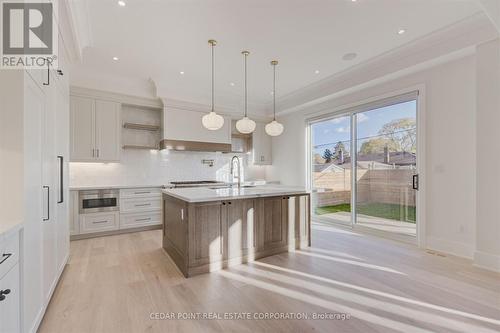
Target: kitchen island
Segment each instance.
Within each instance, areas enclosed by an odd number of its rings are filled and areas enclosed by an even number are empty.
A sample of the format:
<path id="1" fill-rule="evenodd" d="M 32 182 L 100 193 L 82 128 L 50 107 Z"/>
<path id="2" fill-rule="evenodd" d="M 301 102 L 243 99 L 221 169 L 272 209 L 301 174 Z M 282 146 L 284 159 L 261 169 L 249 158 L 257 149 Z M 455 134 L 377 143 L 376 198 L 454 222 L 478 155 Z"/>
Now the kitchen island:
<path id="1" fill-rule="evenodd" d="M 305 189 L 275 185 L 271 186 L 265 186 L 214 188 L 183 188 L 163 190 L 163 247 L 186 277 L 208 272 L 272 255 L 310 246 L 310 195 Z"/>

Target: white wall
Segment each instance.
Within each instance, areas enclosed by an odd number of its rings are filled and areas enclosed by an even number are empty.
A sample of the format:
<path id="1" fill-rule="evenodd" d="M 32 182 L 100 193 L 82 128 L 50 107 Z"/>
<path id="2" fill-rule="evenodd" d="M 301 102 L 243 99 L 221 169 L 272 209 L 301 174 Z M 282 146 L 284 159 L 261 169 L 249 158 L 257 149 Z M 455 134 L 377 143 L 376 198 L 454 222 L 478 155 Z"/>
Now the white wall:
<path id="1" fill-rule="evenodd" d="M 500 202 L 500 176 L 499 172 L 500 160 L 500 151 L 499 147 L 500 135 L 498 128 L 500 121 L 500 40 L 498 39 L 478 46 L 477 51 L 477 179 L 477 246 L 474 258 L 477 265 L 491 268 L 500 272 L 500 220 L 498 211 Z"/>
<path id="2" fill-rule="evenodd" d="M 70 187 L 82 186 L 133 185 L 163 185 L 171 181 L 186 180 L 214 180 L 229 181 L 229 164 L 233 154 L 190 152 L 164 151 L 122 150 L 120 163 L 70 163 Z M 243 159 L 245 180 L 265 179 L 265 166 L 257 166 L 249 165 L 247 156 L 241 155 Z M 215 165 L 210 167 L 201 163 L 201 159 L 214 159 Z"/>
<path id="3" fill-rule="evenodd" d="M 426 235 L 428 247 L 462 256 L 469 257 L 473 255 L 475 236 L 475 171 L 476 165 L 475 146 L 475 56 L 467 56 L 462 58 L 342 96 L 328 102 L 330 110 L 371 98 L 421 84 L 425 85 L 425 96 L 426 118 L 425 125 L 426 141 L 425 184 L 420 184 L 426 187 Z M 267 178 L 279 180 L 288 185 L 306 185 L 305 130 L 305 120 L 308 116 L 307 110 L 280 117 L 285 127 L 284 135 L 273 139 L 273 165 L 268 168 Z"/>

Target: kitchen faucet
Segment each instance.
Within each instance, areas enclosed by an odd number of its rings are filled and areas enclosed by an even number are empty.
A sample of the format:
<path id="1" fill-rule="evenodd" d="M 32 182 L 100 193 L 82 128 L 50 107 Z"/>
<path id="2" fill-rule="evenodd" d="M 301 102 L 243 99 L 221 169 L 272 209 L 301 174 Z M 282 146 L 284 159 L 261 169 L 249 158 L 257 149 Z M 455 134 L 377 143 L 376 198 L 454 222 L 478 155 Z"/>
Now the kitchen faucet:
<path id="1" fill-rule="evenodd" d="M 236 155 L 232 157 L 231 162 L 230 173 L 233 177 L 234 178 L 236 177 L 238 180 L 238 188 L 242 187 L 241 186 L 241 176 L 240 161 L 238 157 Z M 238 171 L 238 177 L 234 176 L 234 161 L 236 158 Z"/>

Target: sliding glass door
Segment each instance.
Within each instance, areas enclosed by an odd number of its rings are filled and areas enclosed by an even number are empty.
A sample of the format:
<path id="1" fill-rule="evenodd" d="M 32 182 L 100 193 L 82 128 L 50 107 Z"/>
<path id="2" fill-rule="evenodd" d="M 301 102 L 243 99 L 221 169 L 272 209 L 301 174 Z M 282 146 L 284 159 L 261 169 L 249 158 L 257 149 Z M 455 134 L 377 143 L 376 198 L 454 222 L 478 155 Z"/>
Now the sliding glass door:
<path id="1" fill-rule="evenodd" d="M 355 114 L 356 124 L 356 141 L 357 154 L 355 170 L 356 176 L 356 210 L 355 223 L 367 227 L 399 234 L 416 236 L 416 194 L 412 183 L 413 177 L 416 173 L 417 132 L 416 123 L 416 101 L 414 100 Z"/>
<path id="2" fill-rule="evenodd" d="M 316 119 L 310 123 L 311 160 L 311 182 L 313 193 L 313 209 L 315 221 L 319 223 L 339 223 L 402 235 L 416 236 L 416 190 L 418 186 L 417 163 L 417 106 L 416 95 L 408 95 L 391 100 L 381 101 L 348 110 L 338 116 Z"/>
<path id="3" fill-rule="evenodd" d="M 351 224 L 351 193 L 352 181 L 351 177 L 352 173 L 351 166 L 351 115 L 344 115 L 316 122 L 311 125 L 312 159 L 311 174 L 313 211 L 316 217 L 321 217 L 326 223 L 331 222 L 346 224 Z"/>

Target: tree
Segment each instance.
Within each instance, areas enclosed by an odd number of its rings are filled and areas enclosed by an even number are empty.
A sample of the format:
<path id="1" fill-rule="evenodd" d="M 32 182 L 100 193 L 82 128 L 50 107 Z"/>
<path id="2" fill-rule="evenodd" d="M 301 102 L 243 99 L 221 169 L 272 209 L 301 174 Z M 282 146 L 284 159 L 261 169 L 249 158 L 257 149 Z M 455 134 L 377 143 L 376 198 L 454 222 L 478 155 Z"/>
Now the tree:
<path id="1" fill-rule="evenodd" d="M 339 143 L 338 141 L 334 147 L 334 155 L 337 159 L 339 156 L 340 151 L 343 151 L 344 155 L 345 155 L 347 151 L 345 146 L 343 142 L 339 141 Z"/>
<path id="2" fill-rule="evenodd" d="M 384 151 L 384 147 L 388 147 L 390 151 L 398 151 L 416 153 L 416 123 L 414 118 L 400 118 L 402 119 L 397 119 L 383 125 L 378 133 L 378 137 L 365 141 L 360 148 L 360 153 L 365 154 L 376 153 L 380 153 Z"/>
<path id="3" fill-rule="evenodd" d="M 334 156 L 332 152 L 328 148 L 324 150 L 323 156 L 322 156 L 325 161 L 325 163 L 331 163 L 332 159 Z"/>
<path id="4" fill-rule="evenodd" d="M 416 153 L 416 122 L 414 118 L 403 118 L 401 119 L 397 119 L 383 125 L 379 132 L 380 135 L 387 137 L 390 141 L 394 143 L 398 151 L 409 152 Z"/>
<path id="5" fill-rule="evenodd" d="M 387 146 L 389 149 L 389 151 L 398 151 L 397 146 L 390 140 L 386 138 L 380 137 L 376 138 L 374 138 L 366 141 L 361 145 L 360 149 L 360 153 L 364 155 L 384 152 L 384 148 Z"/>

